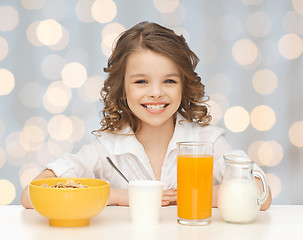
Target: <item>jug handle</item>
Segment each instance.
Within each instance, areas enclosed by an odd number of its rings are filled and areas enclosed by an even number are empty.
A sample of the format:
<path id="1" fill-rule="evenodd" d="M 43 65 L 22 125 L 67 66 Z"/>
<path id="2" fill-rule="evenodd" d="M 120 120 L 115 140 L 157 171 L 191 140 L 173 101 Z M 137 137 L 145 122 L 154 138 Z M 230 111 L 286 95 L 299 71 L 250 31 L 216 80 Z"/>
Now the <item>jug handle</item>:
<path id="1" fill-rule="evenodd" d="M 257 203 L 258 205 L 262 205 L 266 200 L 268 196 L 269 190 L 268 190 L 269 188 L 266 178 L 263 172 L 262 172 L 258 170 L 253 170 L 253 172 L 254 176 L 260 179 L 261 180 L 263 193 L 261 197 L 262 198 L 257 199 Z"/>

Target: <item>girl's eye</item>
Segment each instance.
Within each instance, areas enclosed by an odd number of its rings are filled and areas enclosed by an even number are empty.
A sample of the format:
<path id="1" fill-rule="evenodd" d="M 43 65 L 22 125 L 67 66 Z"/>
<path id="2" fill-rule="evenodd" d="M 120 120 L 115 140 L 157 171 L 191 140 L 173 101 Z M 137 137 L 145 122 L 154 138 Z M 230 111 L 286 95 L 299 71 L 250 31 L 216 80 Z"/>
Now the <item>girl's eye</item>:
<path id="1" fill-rule="evenodd" d="M 145 80 L 138 80 L 134 82 L 137 84 L 144 84 L 148 82 Z"/>
<path id="2" fill-rule="evenodd" d="M 167 79 L 166 81 L 165 79 L 165 83 L 176 83 L 176 81 L 171 79 Z"/>

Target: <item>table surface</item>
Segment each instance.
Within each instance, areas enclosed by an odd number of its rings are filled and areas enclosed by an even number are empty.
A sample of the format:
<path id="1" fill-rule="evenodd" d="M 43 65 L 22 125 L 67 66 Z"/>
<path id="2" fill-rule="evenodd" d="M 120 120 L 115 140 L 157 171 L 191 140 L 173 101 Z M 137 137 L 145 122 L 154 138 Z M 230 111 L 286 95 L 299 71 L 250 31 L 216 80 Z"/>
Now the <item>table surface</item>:
<path id="1" fill-rule="evenodd" d="M 235 224 L 225 223 L 220 216 L 218 209 L 213 209 L 212 223 L 206 226 L 185 226 L 178 224 L 176 220 L 177 210 L 176 206 L 162 207 L 161 214 L 160 223 L 155 225 L 135 225 L 130 222 L 129 211 L 129 207 L 108 206 L 98 215 L 91 219 L 89 225 L 81 227 L 58 227 L 50 226 L 47 219 L 39 214 L 34 209 L 25 209 L 20 205 L 2 205 L 0 208 L 0 239 L 20 239 L 24 240 L 28 239 L 32 240 L 39 239 L 43 240 L 54 239 L 58 240 L 62 239 L 66 240 L 71 239 L 75 240 L 80 239 L 90 240 L 97 239 L 116 239 L 147 240 L 155 239 L 159 240 L 163 239 L 167 240 L 172 239 L 184 240 L 207 239 L 241 240 L 280 239 L 303 239 L 302 235 L 303 221 L 303 205 L 272 205 L 269 210 L 259 213 L 255 221 L 249 224 Z"/>

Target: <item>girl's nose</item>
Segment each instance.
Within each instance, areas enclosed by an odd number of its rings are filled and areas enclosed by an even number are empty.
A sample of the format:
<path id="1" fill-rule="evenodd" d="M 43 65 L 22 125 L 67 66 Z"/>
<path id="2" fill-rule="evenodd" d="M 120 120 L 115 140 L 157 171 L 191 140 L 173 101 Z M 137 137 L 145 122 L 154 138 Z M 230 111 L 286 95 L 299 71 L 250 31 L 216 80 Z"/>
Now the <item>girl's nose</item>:
<path id="1" fill-rule="evenodd" d="M 163 96 L 163 90 L 161 86 L 157 84 L 151 84 L 149 93 L 149 97 L 155 98 L 159 98 Z"/>

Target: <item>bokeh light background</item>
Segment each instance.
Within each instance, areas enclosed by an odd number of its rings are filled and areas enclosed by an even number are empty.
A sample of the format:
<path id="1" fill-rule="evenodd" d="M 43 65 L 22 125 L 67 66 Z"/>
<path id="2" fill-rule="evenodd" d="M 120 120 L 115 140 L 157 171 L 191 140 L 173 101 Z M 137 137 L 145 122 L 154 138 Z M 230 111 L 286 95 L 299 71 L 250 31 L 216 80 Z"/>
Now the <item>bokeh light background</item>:
<path id="1" fill-rule="evenodd" d="M 274 204 L 303 204 L 303 193 L 301 185 L 303 181 L 303 103 L 302 99 L 303 87 L 303 0 L 232 0 L 228 1 L 212 0 L 197 0 L 193 1 L 179 0 L 46 0 L 0 0 L 0 204 L 19 204 L 21 191 L 26 184 L 44 168 L 45 164 L 66 152 L 77 152 L 82 145 L 91 141 L 93 137 L 90 132 L 99 127 L 99 113 L 103 106 L 99 101 L 99 91 L 106 77 L 103 70 L 111 53 L 112 43 L 119 33 L 141 21 L 146 20 L 156 22 L 173 29 L 186 38 L 190 46 L 201 59 L 197 70 L 206 85 L 206 92 L 212 98 L 209 102 L 214 124 L 227 129 L 227 137 L 234 149 L 243 149 L 264 169 L 271 184 Z"/>

